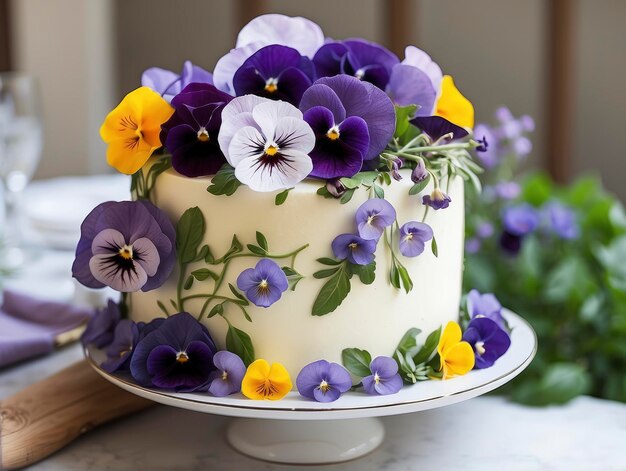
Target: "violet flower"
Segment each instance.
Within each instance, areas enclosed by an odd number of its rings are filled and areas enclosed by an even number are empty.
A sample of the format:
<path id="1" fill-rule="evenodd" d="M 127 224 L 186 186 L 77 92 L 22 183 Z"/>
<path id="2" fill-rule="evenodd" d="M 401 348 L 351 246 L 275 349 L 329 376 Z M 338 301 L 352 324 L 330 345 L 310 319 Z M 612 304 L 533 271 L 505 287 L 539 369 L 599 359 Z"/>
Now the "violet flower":
<path id="1" fill-rule="evenodd" d="M 291 47 L 279 45 L 269 45 L 260 49 L 247 59 L 237 71 L 232 79 L 235 91 L 238 96 L 251 94 L 275 100 L 283 100 L 297 107 L 305 90 L 309 88 L 315 77 L 314 66 L 310 60 Z"/>
<path id="2" fill-rule="evenodd" d="M 212 372 L 209 378 L 210 384 L 208 388 L 209 393 L 216 397 L 224 397 L 240 391 L 242 380 L 246 372 L 245 365 L 239 356 L 228 351 L 218 351 L 213 358 L 213 362 L 217 370 Z"/>
<path id="3" fill-rule="evenodd" d="M 81 337 L 81 341 L 83 345 L 93 345 L 98 348 L 103 348 L 111 344 L 113 340 L 115 328 L 121 317 L 121 313 L 119 305 L 109 298 L 106 307 L 97 310 L 93 316 L 89 320 L 86 328 Z"/>
<path id="4" fill-rule="evenodd" d="M 414 221 L 410 221 L 401 226 L 399 232 L 399 249 L 401 254 L 406 257 L 415 257 L 420 255 L 425 249 L 425 243 L 433 238 L 433 230 L 429 225 L 421 222 Z"/>
<path id="5" fill-rule="evenodd" d="M 237 286 L 241 291 L 245 292 L 246 296 L 251 302 L 257 306 L 266 308 L 270 306 L 280 299 L 283 292 L 288 289 L 288 281 L 285 274 L 277 263 L 270 259 L 264 258 L 259 261 L 254 268 L 249 268 L 243 271 L 237 278 Z"/>
<path id="6" fill-rule="evenodd" d="M 139 331 L 137 325 L 132 321 L 127 319 L 120 320 L 115 329 L 114 338 L 111 344 L 106 349 L 107 358 L 101 366 L 106 372 L 113 373 L 120 370 L 128 370 L 130 361 L 139 336 Z"/>
<path id="7" fill-rule="evenodd" d="M 536 210 L 530 204 L 525 203 L 514 206 L 511 206 L 504 209 L 502 217 L 503 224 L 505 231 L 513 235 L 520 236 L 524 236 L 534 231 L 537 227 L 539 223 L 539 216 Z"/>
<path id="8" fill-rule="evenodd" d="M 167 122 L 163 124 L 160 139 L 172 155 L 172 165 L 177 172 L 188 177 L 197 177 L 215 174 L 226 161 L 218 142 L 218 136 L 222 122 L 221 115 L 224 108 L 233 98 L 229 95 L 220 91 L 212 85 L 192 83 L 181 91 L 172 101 L 175 112 Z"/>
<path id="9" fill-rule="evenodd" d="M 461 139 L 468 135 L 468 131 L 465 129 L 439 116 L 419 116 L 409 121 L 429 136 L 432 142 L 438 141 L 445 136 L 447 136 L 447 141 L 451 141 Z"/>
<path id="10" fill-rule="evenodd" d="M 579 234 L 579 229 L 574 211 L 566 206 L 556 201 L 553 201 L 546 204 L 542 209 L 544 216 L 547 220 L 551 231 L 559 237 L 563 239 L 569 240 L 577 238 Z"/>
<path id="11" fill-rule="evenodd" d="M 435 210 L 443 209 L 448 208 L 451 202 L 450 196 L 445 193 L 438 188 L 435 188 L 430 195 L 424 195 L 422 198 L 422 202 L 423 204 L 431 207 Z"/>
<path id="12" fill-rule="evenodd" d="M 494 233 L 494 228 L 492 223 L 488 222 L 483 222 L 479 224 L 478 225 L 476 229 L 477 236 L 482 239 L 488 238 L 492 236 Z"/>
<path id="13" fill-rule="evenodd" d="M 482 245 L 482 243 L 480 239 L 473 237 L 475 238 L 467 238 L 465 241 L 465 251 L 470 254 L 474 254 L 479 252 Z"/>
<path id="14" fill-rule="evenodd" d="M 378 241 L 386 228 L 393 224 L 396 218 L 396 212 L 392 205 L 386 200 L 378 198 L 371 198 L 362 204 L 356 211 L 356 221 L 360 238 L 367 240 L 374 240 Z"/>
<path id="15" fill-rule="evenodd" d="M 511 200 L 517 198 L 521 193 L 521 188 L 518 182 L 512 181 L 501 181 L 495 185 L 494 189 L 496 195 L 500 198 L 504 200 Z"/>
<path id="16" fill-rule="evenodd" d="M 352 175 L 360 170 L 361 164 L 378 156 L 386 147 L 393 135 L 395 128 L 395 109 L 390 99 L 380 90 L 369 83 L 360 81 L 351 77 L 339 75 L 319 79 L 305 92 L 300 103 L 300 109 L 305 113 L 304 117 L 314 130 L 316 135 L 316 145 L 311 155 L 315 167 L 311 175 L 323 178 Z M 369 140 L 366 148 L 364 144 L 367 136 Z M 367 128 L 363 129 L 363 122 Z"/>
<path id="17" fill-rule="evenodd" d="M 326 403 L 335 401 L 352 387 L 352 382 L 351 377 L 347 370 L 342 366 L 336 363 L 330 363 L 324 360 L 320 360 L 309 364 L 302 368 L 296 379 L 296 385 L 300 394 L 305 397 L 320 402 Z"/>
<path id="18" fill-rule="evenodd" d="M 499 241 L 500 246 L 504 251 L 507 255 L 516 256 L 520 252 L 522 245 L 522 241 L 523 237 L 518 235 L 512 234 L 504 230 L 501 235 Z"/>
<path id="19" fill-rule="evenodd" d="M 95 207 L 81 225 L 81 236 L 76 251 L 76 256 L 72 268 L 73 276 L 82 284 L 91 288 L 100 288 L 107 286 L 121 292 L 148 291 L 160 287 L 168 278 L 172 271 L 176 259 L 174 227 L 164 212 L 145 199 L 136 201 L 106 202 Z"/>
<path id="20" fill-rule="evenodd" d="M 502 306 L 493 293 L 488 293 L 482 294 L 474 288 L 468 294 L 466 303 L 468 313 L 472 319 L 476 318 L 485 317 L 490 319 L 497 323 L 500 327 L 504 328 L 505 324 L 504 319 L 502 316 Z"/>
<path id="21" fill-rule="evenodd" d="M 214 370 L 213 357 L 216 351 L 215 345 L 206 328 L 188 313 L 184 312 L 169 316 L 155 329 L 138 342 L 134 350 L 130 365 L 131 374 L 138 383 L 144 386 L 152 386 L 180 391 L 191 391 L 206 383 Z"/>
<path id="22" fill-rule="evenodd" d="M 199 67 L 192 64 L 191 61 L 185 61 L 180 75 L 168 70 L 155 67 L 147 69 L 142 75 L 141 82 L 142 86 L 146 86 L 161 94 L 163 98 L 169 102 L 187 86 L 191 83 L 213 84 L 213 75 L 209 72 Z"/>
<path id="23" fill-rule="evenodd" d="M 491 367 L 495 362 L 499 358 L 509 349 L 511 342 L 509 335 L 495 322 L 491 319 L 484 317 L 479 317 L 471 320 L 467 328 L 463 334 L 462 340 L 468 342 L 474 351 L 475 355 L 475 369 L 481 369 Z"/>
<path id="24" fill-rule="evenodd" d="M 416 165 L 416 166 L 412 171 L 411 175 L 411 179 L 413 183 L 419 183 L 426 179 L 429 174 L 426 168 L 425 164 L 423 160 L 419 160 Z"/>
<path id="25" fill-rule="evenodd" d="M 374 259 L 374 253 L 376 249 L 377 240 L 367 240 L 353 234 L 341 234 L 334 239 L 331 245 L 335 257 L 340 260 L 347 260 L 351 263 L 357 265 L 369 265 Z"/>
<path id="26" fill-rule="evenodd" d="M 417 105 L 416 116 L 428 116 L 432 115 L 436 100 L 437 92 L 427 74 L 418 68 L 405 64 L 396 64 L 392 69 L 390 78 L 385 90 L 395 104 L 400 106 Z"/>
<path id="27" fill-rule="evenodd" d="M 405 47 L 405 57 L 402 61 L 401 64 L 414 67 L 425 73 L 429 77 L 433 89 L 439 93 L 443 76 L 442 70 L 437 63 L 433 61 L 431 57 L 424 51 L 412 45 Z"/>
<path id="28" fill-rule="evenodd" d="M 387 395 L 396 393 L 403 387 L 403 382 L 398 372 L 398 366 L 395 360 L 389 357 L 381 356 L 377 356 L 370 364 L 370 370 L 372 374 L 363 378 L 362 382 L 365 392 L 371 395 Z"/>

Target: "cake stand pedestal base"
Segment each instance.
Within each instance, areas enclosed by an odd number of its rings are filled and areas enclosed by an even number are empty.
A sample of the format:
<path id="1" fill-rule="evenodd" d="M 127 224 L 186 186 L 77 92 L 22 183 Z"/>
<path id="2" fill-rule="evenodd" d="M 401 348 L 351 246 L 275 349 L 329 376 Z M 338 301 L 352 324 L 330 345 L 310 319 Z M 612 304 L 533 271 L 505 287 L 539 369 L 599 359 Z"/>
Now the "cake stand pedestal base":
<path id="1" fill-rule="evenodd" d="M 242 454 L 261 460 L 286 464 L 302 464 L 306 465 L 340 463 L 358 458 L 376 449 L 384 441 L 385 429 L 379 418 L 362 418 L 345 420 L 317 420 L 305 421 L 246 419 L 234 419 L 228 428 L 227 439 L 230 445 Z"/>

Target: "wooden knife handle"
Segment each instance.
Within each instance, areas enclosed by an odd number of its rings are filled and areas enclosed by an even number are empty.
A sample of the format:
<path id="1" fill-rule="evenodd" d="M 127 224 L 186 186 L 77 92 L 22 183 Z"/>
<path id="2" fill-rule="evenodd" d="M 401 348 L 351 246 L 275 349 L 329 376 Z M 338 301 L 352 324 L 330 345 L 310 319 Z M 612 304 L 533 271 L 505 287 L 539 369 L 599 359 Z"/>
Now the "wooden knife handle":
<path id="1" fill-rule="evenodd" d="M 46 457 L 60 449 L 79 436 L 97 426 L 116 418 L 144 409 L 154 403 L 120 389 L 99 376 L 85 359 L 38 383 L 27 388 L 0 403 L 0 469 L 15 469 L 30 465 Z"/>

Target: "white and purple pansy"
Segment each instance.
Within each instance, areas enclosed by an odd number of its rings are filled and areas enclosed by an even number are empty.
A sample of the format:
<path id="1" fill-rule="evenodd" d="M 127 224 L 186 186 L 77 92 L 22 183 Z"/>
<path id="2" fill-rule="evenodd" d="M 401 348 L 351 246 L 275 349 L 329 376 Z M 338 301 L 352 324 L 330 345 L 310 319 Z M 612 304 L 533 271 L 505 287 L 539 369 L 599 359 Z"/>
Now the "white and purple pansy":
<path id="1" fill-rule="evenodd" d="M 251 302 L 257 306 L 266 308 L 270 306 L 280 299 L 283 292 L 288 289 L 288 281 L 285 274 L 277 263 L 270 259 L 264 258 L 259 261 L 254 268 L 249 268 L 243 271 L 237 279 L 237 287 L 244 292 L 246 296 Z"/>
<path id="2" fill-rule="evenodd" d="M 81 226 L 81 237 L 78 244 L 72 270 L 73 276 L 82 284 L 91 288 L 100 288 L 107 286 L 121 292 L 148 291 L 160 287 L 167 279 L 171 273 L 176 259 L 175 246 L 175 229 L 165 213 L 146 200 L 137 201 L 106 202 L 99 205 L 87 216 Z"/>
<path id="3" fill-rule="evenodd" d="M 234 98 L 225 108 L 222 114 L 222 124 L 218 138 L 222 151 L 230 165 L 235 168 L 235 175 L 239 181 L 247 185 L 254 191 L 266 192 L 291 188 L 309 175 L 313 167 L 309 154 L 315 145 L 315 137 L 311 128 L 302 118 L 302 113 L 291 104 L 280 101 L 274 101 L 251 95 Z"/>

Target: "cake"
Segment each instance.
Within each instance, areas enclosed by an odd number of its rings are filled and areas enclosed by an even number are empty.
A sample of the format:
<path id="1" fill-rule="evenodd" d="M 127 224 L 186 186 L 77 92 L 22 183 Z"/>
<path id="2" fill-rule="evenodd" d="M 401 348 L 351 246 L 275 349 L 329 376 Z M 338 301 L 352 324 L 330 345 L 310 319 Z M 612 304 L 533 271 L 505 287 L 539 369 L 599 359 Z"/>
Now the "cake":
<path id="1" fill-rule="evenodd" d="M 432 378 L 448 378 L 491 363 L 508 348 L 506 326 L 491 299 L 472 294 L 461 323 L 473 343 L 465 341 L 459 323 L 463 261 L 465 181 L 480 187 L 471 153 L 486 149 L 487 141 L 472 138 L 473 106 L 425 52 L 409 45 L 403 62 L 382 46 L 362 39 L 327 40 L 317 25 L 305 19 L 266 14 L 252 21 L 240 32 L 236 47 L 217 62 L 213 75 L 187 61 L 181 74 L 155 68 L 145 71 L 141 87 L 127 95 L 105 120 L 100 134 L 108 146 L 107 161 L 120 172 L 132 175 L 132 201 L 102 203 L 84 221 L 72 273 L 81 283 L 92 288 L 110 286 L 123 294 L 119 303 L 112 301 L 89 325 L 83 342 L 106 349 L 108 359 L 102 366 L 110 372 L 128 370 L 136 381 L 146 386 L 187 391 L 203 391 L 222 396 L 240 391 L 251 399 L 279 399 L 293 388 L 309 399 L 331 402 L 356 384 L 370 394 L 392 394 L 405 384 Z"/>

